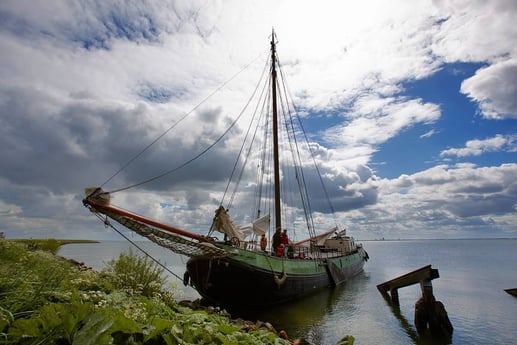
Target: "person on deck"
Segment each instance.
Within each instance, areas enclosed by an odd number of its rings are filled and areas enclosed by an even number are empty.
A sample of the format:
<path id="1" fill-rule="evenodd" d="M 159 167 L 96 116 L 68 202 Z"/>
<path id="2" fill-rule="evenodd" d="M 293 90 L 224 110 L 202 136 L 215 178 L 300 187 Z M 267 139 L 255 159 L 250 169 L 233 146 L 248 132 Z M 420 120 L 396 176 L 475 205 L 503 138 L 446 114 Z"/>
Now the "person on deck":
<path id="1" fill-rule="evenodd" d="M 273 234 L 272 245 L 272 252 L 276 255 L 277 248 L 282 244 L 281 234 L 281 230 L 279 229 L 278 228 L 275 232 L 274 236 Z"/>
<path id="2" fill-rule="evenodd" d="M 287 230 L 285 230 L 282 232 L 281 239 L 281 243 L 283 244 L 284 250 L 283 255 L 286 256 L 287 256 L 288 251 L 289 239 L 287 234 Z"/>
<path id="3" fill-rule="evenodd" d="M 282 234 L 281 235 L 281 243 L 285 246 L 289 244 L 289 239 L 287 234 L 287 230 L 283 230 Z"/>
<path id="4" fill-rule="evenodd" d="M 262 251 L 266 251 L 267 243 L 267 239 L 265 235 L 266 234 L 262 234 L 260 242 L 260 246 Z"/>

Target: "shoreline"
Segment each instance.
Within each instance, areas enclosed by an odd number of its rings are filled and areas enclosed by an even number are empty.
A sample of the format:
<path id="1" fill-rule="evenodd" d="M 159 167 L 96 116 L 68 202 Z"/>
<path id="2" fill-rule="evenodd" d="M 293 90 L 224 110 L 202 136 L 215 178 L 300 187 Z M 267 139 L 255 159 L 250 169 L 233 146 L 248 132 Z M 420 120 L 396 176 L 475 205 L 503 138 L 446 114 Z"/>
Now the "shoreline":
<path id="1" fill-rule="evenodd" d="M 55 244 L 59 241 L 21 241 L 0 239 L 0 285 L 8 289 L 9 294 L 0 301 L 0 310 L 5 317 L 0 318 L 0 330 L 4 339 L 13 344 L 32 343 L 70 343 L 88 338 L 90 343 L 135 344 L 175 343 L 174 339 L 191 343 L 211 343 L 217 340 L 237 344 L 259 343 L 268 344 L 294 344 L 281 338 L 281 332 L 273 333 L 274 328 L 268 323 L 235 322 L 222 310 L 210 307 L 194 310 L 175 300 L 174 292 L 158 284 L 150 293 L 138 288 L 138 284 L 159 283 L 155 278 L 142 278 L 120 283 L 118 279 L 130 274 L 152 270 L 151 265 L 144 261 L 122 262 L 122 271 L 108 271 L 100 273 L 77 260 L 65 258 L 52 252 L 55 247 L 43 248 L 47 244 Z M 133 270 L 133 264 L 142 265 Z"/>

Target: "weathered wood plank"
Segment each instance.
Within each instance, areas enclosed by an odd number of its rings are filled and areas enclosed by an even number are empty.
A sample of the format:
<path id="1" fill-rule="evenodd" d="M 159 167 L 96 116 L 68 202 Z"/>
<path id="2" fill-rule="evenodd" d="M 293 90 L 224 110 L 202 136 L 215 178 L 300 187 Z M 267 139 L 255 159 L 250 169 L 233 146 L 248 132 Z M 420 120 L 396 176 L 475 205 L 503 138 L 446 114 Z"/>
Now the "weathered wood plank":
<path id="1" fill-rule="evenodd" d="M 428 265 L 413 271 L 390 280 L 381 284 L 377 285 L 378 290 L 383 294 L 386 294 L 387 292 L 396 290 L 400 288 L 408 286 L 425 281 L 434 279 L 439 278 L 439 273 L 437 269 L 431 268 L 431 265 Z"/>

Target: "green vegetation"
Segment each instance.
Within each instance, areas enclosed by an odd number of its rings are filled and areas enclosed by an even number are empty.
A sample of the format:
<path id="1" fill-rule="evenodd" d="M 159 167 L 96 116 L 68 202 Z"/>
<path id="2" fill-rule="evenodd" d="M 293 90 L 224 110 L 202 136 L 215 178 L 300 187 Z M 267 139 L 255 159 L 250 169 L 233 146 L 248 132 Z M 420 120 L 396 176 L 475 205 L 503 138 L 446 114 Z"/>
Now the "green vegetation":
<path id="1" fill-rule="evenodd" d="M 111 261 L 103 271 L 99 273 L 73 264 L 69 261 L 53 254 L 56 244 L 50 240 L 44 245 L 34 246 L 34 241 L 23 242 L 0 239 L 0 344 L 75 344 L 149 344 L 289 344 L 274 333 L 264 329 L 244 328 L 233 323 L 227 316 L 202 310 L 194 310 L 178 305 L 175 300 L 173 291 L 166 290 L 162 273 L 152 262 L 131 252 L 121 254 L 118 260 Z"/>
<path id="2" fill-rule="evenodd" d="M 117 260 L 111 260 L 103 271 L 106 280 L 113 284 L 115 288 L 123 290 L 131 294 L 139 294 L 147 297 L 151 297 L 163 291 L 166 281 L 162 274 L 164 269 L 158 266 L 146 256 L 142 257 L 135 254 L 130 249 L 129 253 L 121 253 Z"/>
<path id="3" fill-rule="evenodd" d="M 59 249 L 61 245 L 76 243 L 98 243 L 98 241 L 90 240 L 68 240 L 46 239 L 15 239 L 11 240 L 14 241 L 25 244 L 30 250 L 34 250 L 39 249 L 39 250 L 48 251 L 54 254 L 56 254 Z"/>

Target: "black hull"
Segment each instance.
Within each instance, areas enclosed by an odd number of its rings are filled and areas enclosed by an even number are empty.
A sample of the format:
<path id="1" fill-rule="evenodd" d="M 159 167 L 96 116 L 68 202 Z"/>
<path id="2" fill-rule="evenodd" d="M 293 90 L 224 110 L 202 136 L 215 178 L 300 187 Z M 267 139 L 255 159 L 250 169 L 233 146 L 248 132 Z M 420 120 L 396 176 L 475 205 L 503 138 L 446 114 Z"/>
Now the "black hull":
<path id="1" fill-rule="evenodd" d="M 300 272 L 290 271 L 290 265 L 294 265 L 302 260 L 284 259 L 285 277 L 281 270 L 273 271 L 267 265 L 251 264 L 232 257 L 213 259 L 201 257 L 191 258 L 187 263 L 187 271 L 194 288 L 211 304 L 231 309 L 251 308 L 259 310 L 271 306 L 299 299 L 314 293 L 322 289 L 328 288 L 343 282 L 362 271 L 365 259 L 363 253 L 356 253 L 349 257 L 349 264 L 339 268 L 340 280 L 338 281 L 332 275 L 325 260 L 309 262 L 311 269 Z"/>

